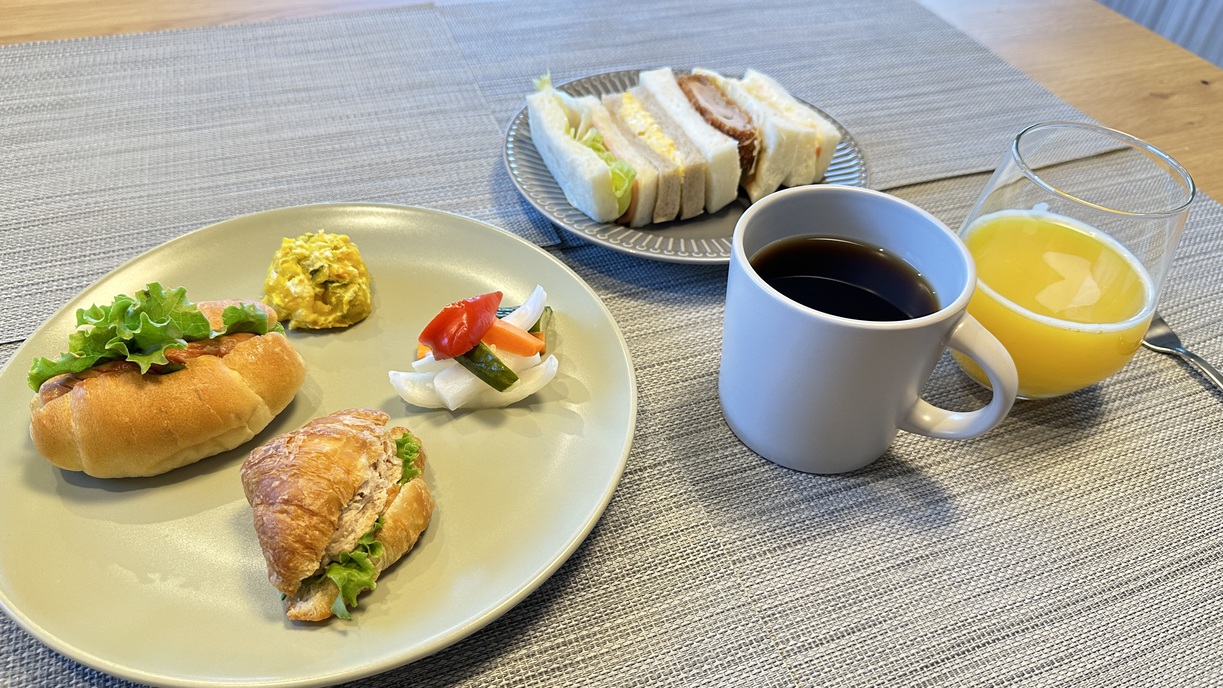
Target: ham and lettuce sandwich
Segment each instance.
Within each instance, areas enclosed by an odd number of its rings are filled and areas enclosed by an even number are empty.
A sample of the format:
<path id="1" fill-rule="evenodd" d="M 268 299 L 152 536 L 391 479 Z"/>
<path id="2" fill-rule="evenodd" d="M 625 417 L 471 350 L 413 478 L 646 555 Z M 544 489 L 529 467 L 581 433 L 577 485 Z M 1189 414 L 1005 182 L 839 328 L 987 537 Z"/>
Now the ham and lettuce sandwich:
<path id="1" fill-rule="evenodd" d="M 638 171 L 623 155 L 618 155 L 607 147 L 607 137 L 591 124 L 589 100 L 585 102 L 552 86 L 549 78 L 544 77 L 537 81 L 537 90 L 526 98 L 532 139 L 541 157 L 571 205 L 597 222 L 610 223 L 626 218 L 633 203 Z"/>
<path id="2" fill-rule="evenodd" d="M 263 430 L 294 398 L 305 378 L 305 362 L 289 343 L 271 308 L 257 301 L 235 300 L 190 302 L 183 287 L 166 288 L 155 281 L 133 295 L 119 294 L 108 304 L 98 304 L 76 311 L 77 328 L 68 338 L 65 351 L 55 358 L 36 357 L 29 371 L 28 383 L 36 393 L 30 401 L 30 434 L 37 451 L 55 466 L 99 478 L 143 477 L 161 474 L 241 445 Z"/>

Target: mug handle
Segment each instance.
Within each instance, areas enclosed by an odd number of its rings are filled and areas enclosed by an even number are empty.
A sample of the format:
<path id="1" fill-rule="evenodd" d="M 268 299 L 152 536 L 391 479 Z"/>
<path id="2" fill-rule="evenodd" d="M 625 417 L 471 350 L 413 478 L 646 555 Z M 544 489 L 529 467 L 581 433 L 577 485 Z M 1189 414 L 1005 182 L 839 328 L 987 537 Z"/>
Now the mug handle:
<path id="1" fill-rule="evenodd" d="M 948 346 L 966 355 L 978 364 L 988 376 L 993 392 L 991 401 L 983 408 L 969 412 L 953 412 L 932 405 L 919 397 L 898 424 L 902 430 L 943 439 L 967 439 L 983 434 L 1000 423 L 1011 409 L 1016 398 L 1018 385 L 1016 367 L 1002 344 L 970 315 L 965 314 L 950 334 Z"/>

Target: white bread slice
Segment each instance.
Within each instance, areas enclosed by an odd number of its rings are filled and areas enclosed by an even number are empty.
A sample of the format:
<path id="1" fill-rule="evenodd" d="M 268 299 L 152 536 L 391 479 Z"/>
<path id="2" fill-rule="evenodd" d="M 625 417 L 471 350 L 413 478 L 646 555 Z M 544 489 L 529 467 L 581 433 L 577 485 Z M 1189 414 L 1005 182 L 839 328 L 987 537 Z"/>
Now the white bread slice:
<path id="1" fill-rule="evenodd" d="M 642 145 L 631 133 L 624 130 L 606 108 L 593 96 L 583 96 L 576 101 L 586 114 L 589 125 L 601 133 L 606 148 L 619 159 L 624 160 L 636 170 L 635 189 L 628 209 L 620 221 L 635 229 L 654 222 L 672 219 L 678 214 L 680 181 L 672 163 L 668 181 L 673 209 L 668 217 L 662 220 L 655 219 L 659 189 L 660 172 L 656 164 L 658 157 Z"/>
<path id="2" fill-rule="evenodd" d="M 617 132 L 621 133 L 629 147 L 635 150 L 648 164 L 656 174 L 655 181 L 655 192 L 651 219 L 655 224 L 676 220 L 680 213 L 682 193 L 682 173 L 680 165 L 673 159 L 659 154 L 637 135 L 634 130 L 622 117 L 622 113 L 625 101 L 621 93 L 604 96 L 603 103 Z M 640 179 L 642 173 L 639 167 L 638 174 Z"/>
<path id="3" fill-rule="evenodd" d="M 621 93 L 604 96 L 604 104 L 629 131 L 657 154 L 674 162 L 680 181 L 679 219 L 688 219 L 704 212 L 706 201 L 706 170 L 708 163 L 701 153 L 649 92 L 640 85 Z M 660 192 L 659 203 L 664 199 Z"/>
<path id="4" fill-rule="evenodd" d="M 841 138 L 837 128 L 810 108 L 796 99 L 771 77 L 749 68 L 740 82 L 743 88 L 805 131 L 802 145 L 808 152 L 799 159 L 784 183 L 788 186 L 793 186 L 813 183 L 822 179 L 830 163 Z"/>
<path id="5" fill-rule="evenodd" d="M 801 151 L 800 147 L 807 133 L 803 129 L 751 94 L 736 79 L 728 78 L 708 70 L 698 68 L 692 73 L 706 77 L 720 88 L 722 92 L 749 115 L 756 130 L 760 144 L 754 169 L 743 177 L 742 185 L 747 192 L 752 203 L 779 188 L 795 166 Z"/>
<path id="6" fill-rule="evenodd" d="M 597 222 L 612 223 L 620 216 L 617 200 L 614 194 L 610 167 L 595 152 L 574 138 L 572 132 L 576 131 L 578 122 L 572 122 L 559 92 L 549 88 L 528 95 L 526 99 L 532 141 L 548 169 L 572 206 Z"/>
<path id="7" fill-rule="evenodd" d="M 679 126 L 708 162 L 706 170 L 706 211 L 712 213 L 727 205 L 737 197 L 741 170 L 739 162 L 738 141 L 716 130 L 694 109 L 678 85 L 674 74 L 670 68 L 643 71 L 639 75 L 639 84 L 650 92 L 666 112 Z"/>

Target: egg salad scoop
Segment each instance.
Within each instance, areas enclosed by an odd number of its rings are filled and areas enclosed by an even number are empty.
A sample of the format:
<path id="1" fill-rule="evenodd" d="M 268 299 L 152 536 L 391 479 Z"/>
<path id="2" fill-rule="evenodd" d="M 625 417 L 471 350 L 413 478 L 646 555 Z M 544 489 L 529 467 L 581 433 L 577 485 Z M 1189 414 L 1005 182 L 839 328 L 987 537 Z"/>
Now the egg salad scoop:
<path id="1" fill-rule="evenodd" d="M 346 327 L 361 321 L 370 314 L 372 306 L 370 277 L 357 247 L 346 235 L 321 232 L 308 233 L 294 239 L 285 238 L 272 260 L 264 285 L 264 302 L 275 309 L 278 318 L 287 323 L 290 329 L 325 329 Z"/>

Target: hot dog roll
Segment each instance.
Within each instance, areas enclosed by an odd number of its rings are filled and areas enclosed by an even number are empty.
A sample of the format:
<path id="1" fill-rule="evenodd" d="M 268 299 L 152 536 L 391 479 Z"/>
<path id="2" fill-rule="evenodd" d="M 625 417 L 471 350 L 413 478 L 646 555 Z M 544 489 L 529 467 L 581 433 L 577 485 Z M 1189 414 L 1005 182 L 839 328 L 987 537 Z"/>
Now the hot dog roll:
<path id="1" fill-rule="evenodd" d="M 69 353 L 56 360 L 37 359 L 31 371 L 31 386 L 39 390 L 30 403 L 30 434 L 37 451 L 56 466 L 101 478 L 153 476 L 236 447 L 255 436 L 289 404 L 304 381 L 305 364 L 276 325 L 275 313 L 258 302 L 233 300 L 190 304 L 180 290 L 163 291 L 155 284 L 132 300 L 122 296 L 110 308 L 82 310 L 77 319 L 86 326 L 72 337 Z M 125 330 L 111 321 L 133 314 L 129 322 L 140 324 L 138 335 L 121 342 L 127 356 L 110 357 L 124 333 L 102 332 L 104 328 Z M 165 322 L 169 335 L 149 345 L 150 331 Z M 97 344 L 114 334 L 104 351 Z M 170 310 L 160 307 L 169 301 L 175 303 Z"/>
<path id="2" fill-rule="evenodd" d="M 426 457 L 418 439 L 403 427 L 387 427 L 389 415 L 373 409 L 348 409 L 315 419 L 299 429 L 276 437 L 254 450 L 240 469 L 245 495 L 253 510 L 254 526 L 266 562 L 269 580 L 285 597 L 286 616 L 293 620 L 320 621 L 335 615 L 347 618 L 361 591 L 373 589 L 381 572 L 411 550 L 431 519 L 434 503 L 422 476 Z"/>

